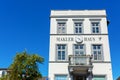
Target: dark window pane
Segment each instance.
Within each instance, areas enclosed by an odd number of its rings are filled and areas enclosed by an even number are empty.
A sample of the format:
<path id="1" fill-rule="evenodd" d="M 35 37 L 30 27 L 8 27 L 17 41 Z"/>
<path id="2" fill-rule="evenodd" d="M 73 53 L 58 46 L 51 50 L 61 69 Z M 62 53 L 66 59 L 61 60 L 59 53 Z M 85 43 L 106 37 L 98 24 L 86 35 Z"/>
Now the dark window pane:
<path id="1" fill-rule="evenodd" d="M 92 26 L 94 26 L 94 23 L 92 23 Z"/>
<path id="2" fill-rule="evenodd" d="M 65 30 L 65 27 L 62 27 L 62 30 Z"/>
<path id="3" fill-rule="evenodd" d="M 62 59 L 61 58 L 61 51 L 58 51 L 58 60 Z"/>
<path id="4" fill-rule="evenodd" d="M 94 51 L 94 60 L 97 60 L 97 53 L 98 52 Z"/>
<path id="5" fill-rule="evenodd" d="M 79 51 L 75 51 L 75 55 L 79 55 Z"/>
<path id="6" fill-rule="evenodd" d="M 62 55 L 62 60 L 65 60 L 65 55 Z"/>
<path id="7" fill-rule="evenodd" d="M 75 49 L 78 49 L 78 45 L 75 45 Z"/>
<path id="8" fill-rule="evenodd" d="M 99 33 L 99 29 L 100 28 L 96 27 L 96 33 Z"/>
<path id="9" fill-rule="evenodd" d="M 94 34 L 95 32 L 95 28 L 93 26 L 92 31 Z"/>
<path id="10" fill-rule="evenodd" d="M 82 33 L 82 29 L 80 27 L 79 29 L 79 33 Z"/>
<path id="11" fill-rule="evenodd" d="M 62 55 L 65 55 L 65 51 L 62 51 Z"/>
<path id="12" fill-rule="evenodd" d="M 65 60 L 65 51 L 62 51 L 62 60 Z"/>
<path id="13" fill-rule="evenodd" d="M 62 49 L 65 49 L 65 45 L 62 45 Z"/>
<path id="14" fill-rule="evenodd" d="M 78 28 L 75 28 L 75 32 L 78 33 Z"/>
<path id="15" fill-rule="evenodd" d="M 94 51 L 93 54 L 96 55 L 97 55 L 97 51 Z"/>
<path id="16" fill-rule="evenodd" d="M 79 23 L 79 27 L 80 26 L 83 24 Z"/>
<path id="17" fill-rule="evenodd" d="M 77 22 L 76 24 L 75 22 L 75 26 L 78 26 Z"/>
<path id="18" fill-rule="evenodd" d="M 101 54 L 101 51 L 98 51 L 98 54 Z"/>
<path id="19" fill-rule="evenodd" d="M 101 46 L 99 45 L 98 44 L 97 49 L 101 49 Z"/>
<path id="20" fill-rule="evenodd" d="M 58 56 L 61 56 L 61 51 L 58 51 Z"/>
<path id="21" fill-rule="evenodd" d="M 96 47 L 97 46 L 93 45 L 93 49 L 96 49 Z"/>
<path id="22" fill-rule="evenodd" d="M 80 51 L 80 54 L 83 55 L 85 53 L 82 51 Z"/>
<path id="23" fill-rule="evenodd" d="M 61 47 L 62 46 L 58 45 L 58 49 L 61 49 Z"/>
<path id="24" fill-rule="evenodd" d="M 99 26 L 99 23 L 96 23 L 96 26 Z"/>
<path id="25" fill-rule="evenodd" d="M 80 45 L 80 49 L 83 49 L 83 45 Z"/>
<path id="26" fill-rule="evenodd" d="M 97 60 L 97 55 L 95 55 L 94 58 L 94 60 Z"/>

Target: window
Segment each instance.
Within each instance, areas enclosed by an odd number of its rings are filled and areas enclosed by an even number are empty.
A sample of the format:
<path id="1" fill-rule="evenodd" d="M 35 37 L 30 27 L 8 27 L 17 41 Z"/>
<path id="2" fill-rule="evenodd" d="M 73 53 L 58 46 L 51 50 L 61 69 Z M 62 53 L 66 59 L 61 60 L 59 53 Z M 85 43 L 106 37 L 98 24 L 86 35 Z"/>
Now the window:
<path id="1" fill-rule="evenodd" d="M 66 32 L 66 23 L 64 22 L 60 22 L 62 23 L 57 23 L 57 33 L 60 34 L 65 34 Z"/>
<path id="2" fill-rule="evenodd" d="M 74 54 L 77 55 L 84 55 L 85 53 L 85 46 L 83 44 L 79 45 L 75 44 L 74 47 Z"/>
<path id="3" fill-rule="evenodd" d="M 5 71 L 2 71 L 2 78 L 5 74 Z"/>
<path id="4" fill-rule="evenodd" d="M 102 52 L 102 45 L 92 45 L 92 48 L 93 60 L 102 60 L 103 59 Z"/>
<path id="5" fill-rule="evenodd" d="M 57 60 L 66 60 L 66 45 L 64 44 L 58 44 L 57 47 Z"/>
<path id="6" fill-rule="evenodd" d="M 67 80 L 67 75 L 55 75 L 55 80 Z"/>
<path id="7" fill-rule="evenodd" d="M 93 80 L 106 80 L 105 77 L 106 76 L 95 76 L 94 75 Z"/>
<path id="8" fill-rule="evenodd" d="M 74 30 L 75 34 L 77 34 L 83 33 L 83 27 L 82 23 L 74 23 L 74 26 L 75 30 L 74 28 L 75 32 Z"/>
<path id="9" fill-rule="evenodd" d="M 100 33 L 100 26 L 99 22 L 93 22 L 91 23 L 92 29 L 92 33 Z"/>

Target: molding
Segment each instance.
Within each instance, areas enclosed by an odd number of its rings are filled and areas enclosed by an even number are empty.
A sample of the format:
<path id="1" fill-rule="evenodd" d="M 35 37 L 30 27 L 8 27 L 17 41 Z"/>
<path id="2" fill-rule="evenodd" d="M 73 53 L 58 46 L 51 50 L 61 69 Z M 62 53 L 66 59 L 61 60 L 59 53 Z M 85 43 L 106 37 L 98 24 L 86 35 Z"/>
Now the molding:
<path id="1" fill-rule="evenodd" d="M 71 19 L 76 22 L 77 21 L 84 21 L 84 19 Z"/>
<path id="2" fill-rule="evenodd" d="M 92 63 L 111 63 L 111 61 L 92 61 Z"/>
<path id="3" fill-rule="evenodd" d="M 84 18 L 88 17 L 86 18 L 93 17 L 91 18 L 96 17 L 106 17 L 106 15 L 51 15 L 50 18 Z"/>
<path id="4" fill-rule="evenodd" d="M 49 61 L 49 63 L 69 63 L 69 61 Z M 92 61 L 92 63 L 111 63 L 111 61 Z"/>
<path id="5" fill-rule="evenodd" d="M 91 21 L 101 21 L 101 19 L 88 19 Z"/>
<path id="6" fill-rule="evenodd" d="M 68 19 L 56 19 L 56 21 L 68 21 Z"/>
<path id="7" fill-rule="evenodd" d="M 49 63 L 69 63 L 69 61 L 49 61 Z"/>
<path id="8" fill-rule="evenodd" d="M 93 77 L 105 77 L 106 79 L 106 74 L 93 74 Z"/>
<path id="9" fill-rule="evenodd" d="M 107 34 L 49 34 L 52 35 L 62 35 L 60 36 L 67 35 L 109 35 Z"/>

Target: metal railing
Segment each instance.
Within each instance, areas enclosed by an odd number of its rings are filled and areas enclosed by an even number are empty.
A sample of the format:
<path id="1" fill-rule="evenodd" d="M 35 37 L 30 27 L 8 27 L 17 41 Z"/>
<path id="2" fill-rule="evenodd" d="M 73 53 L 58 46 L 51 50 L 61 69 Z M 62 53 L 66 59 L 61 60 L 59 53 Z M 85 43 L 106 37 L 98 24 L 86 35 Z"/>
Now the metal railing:
<path id="1" fill-rule="evenodd" d="M 85 65 L 92 65 L 91 61 L 92 57 L 93 56 L 87 55 L 69 55 L 69 65 L 73 66 L 82 65 L 80 66 Z"/>

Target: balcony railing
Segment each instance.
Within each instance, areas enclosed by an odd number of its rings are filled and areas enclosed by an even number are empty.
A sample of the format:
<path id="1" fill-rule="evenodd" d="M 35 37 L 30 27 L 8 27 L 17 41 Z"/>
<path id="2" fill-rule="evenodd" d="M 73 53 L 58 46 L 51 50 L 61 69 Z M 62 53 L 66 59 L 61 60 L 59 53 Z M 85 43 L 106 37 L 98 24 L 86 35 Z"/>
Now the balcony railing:
<path id="1" fill-rule="evenodd" d="M 91 62 L 92 56 L 88 55 L 69 55 L 69 66 L 85 66 L 89 65 L 88 66 L 93 64 Z"/>

